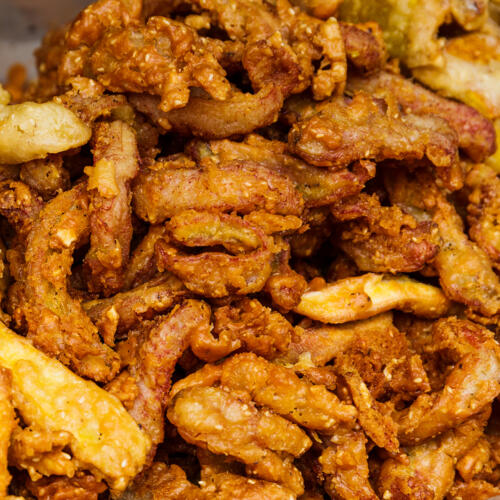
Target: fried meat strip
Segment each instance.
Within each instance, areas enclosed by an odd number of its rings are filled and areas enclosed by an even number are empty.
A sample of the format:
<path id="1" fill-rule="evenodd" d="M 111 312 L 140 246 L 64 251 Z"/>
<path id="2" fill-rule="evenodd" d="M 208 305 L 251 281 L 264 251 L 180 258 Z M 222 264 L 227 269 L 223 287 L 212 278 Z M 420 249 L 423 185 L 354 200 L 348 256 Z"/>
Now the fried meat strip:
<path id="1" fill-rule="evenodd" d="M 223 388 L 205 387 L 189 387 L 177 393 L 169 406 L 167 414 L 168 418 L 177 428 L 180 435 L 188 442 L 209 450 L 214 453 L 228 455 L 247 465 L 247 472 L 262 479 L 283 484 L 299 496 L 304 490 L 302 475 L 291 462 L 291 456 L 297 457 L 303 454 L 311 445 L 311 441 L 299 427 L 279 416 L 264 410 L 258 410 L 245 393 L 231 392 Z"/>
<path id="2" fill-rule="evenodd" d="M 106 490 L 106 485 L 91 475 L 79 475 L 74 477 L 59 477 L 43 478 L 35 482 L 27 481 L 27 489 L 39 500 L 57 500 L 67 498 L 74 500 L 98 500 L 98 496 Z"/>
<path id="3" fill-rule="evenodd" d="M 404 444 L 415 444 L 459 425 L 469 417 L 476 415 L 489 405 L 500 393 L 500 347 L 489 330 L 467 320 L 460 320 L 454 317 L 440 319 L 432 326 L 433 351 L 441 353 L 455 365 L 446 377 L 442 390 L 429 394 L 420 395 L 408 408 L 398 413 L 396 417 L 399 427 L 399 439 Z"/>
<path id="4" fill-rule="evenodd" d="M 96 127 L 94 139 L 94 166 L 84 169 L 88 177 L 90 234 L 90 247 L 84 261 L 84 269 L 87 275 L 87 284 L 90 292 L 99 292 L 107 296 L 114 294 L 122 287 L 123 270 L 128 261 L 132 230 L 130 201 L 131 199 L 130 184 L 138 172 L 138 153 L 134 131 L 126 123 L 119 121 L 108 123 L 101 123 Z"/>
<path id="5" fill-rule="evenodd" d="M 108 345 L 113 345 L 116 334 L 120 335 L 137 326 L 144 320 L 150 320 L 157 314 L 165 311 L 180 301 L 186 296 L 187 292 L 181 281 L 165 272 L 137 287 L 105 299 L 97 299 L 82 303 L 86 313 L 98 328 L 101 335 Z"/>
<path id="6" fill-rule="evenodd" d="M 151 322 L 142 322 L 139 331 L 129 333 L 129 342 L 133 341 L 134 352 L 129 355 L 127 372 L 133 378 L 138 388 L 138 394 L 128 411 L 136 421 L 150 436 L 154 447 L 163 441 L 164 435 L 164 412 L 171 383 L 171 378 L 175 367 L 182 354 L 189 346 L 190 338 L 210 329 L 210 309 L 203 301 L 187 300 L 173 309 L 167 316 L 159 316 Z"/>
<path id="7" fill-rule="evenodd" d="M 345 222 L 339 226 L 342 231 L 339 246 L 348 256 L 352 258 L 361 271 L 380 272 L 413 272 L 420 269 L 435 256 L 438 250 L 436 229 L 430 221 L 417 222 L 411 215 L 403 213 L 398 206 L 382 207 L 377 196 L 361 193 L 355 197 L 347 198 L 332 206 L 331 211 L 336 220 Z"/>
<path id="8" fill-rule="evenodd" d="M 299 215 L 302 211 L 303 201 L 301 196 L 290 179 L 257 163 L 238 161 L 216 164 L 211 161 L 202 162 L 198 165 L 184 157 L 170 159 L 154 165 L 154 169 L 146 169 L 139 174 L 134 183 L 133 194 L 134 210 L 139 217 L 153 224 L 158 224 L 184 210 L 192 209 L 201 210 L 236 211 L 246 214 L 257 209 L 263 209 L 271 213 Z"/>
<path id="9" fill-rule="evenodd" d="M 80 302 L 69 295 L 66 281 L 71 269 L 73 251 L 88 238 L 89 232 L 87 187 L 85 183 L 80 183 L 70 190 L 63 192 L 47 203 L 39 214 L 27 238 L 26 255 L 26 273 L 23 289 L 24 303 L 20 305 L 28 326 L 28 336 L 39 349 L 69 365 L 79 374 L 100 381 L 111 380 L 119 368 L 118 355 L 100 341 L 96 328 L 84 312 Z"/>
<path id="10" fill-rule="evenodd" d="M 199 36 L 195 31 L 185 24 L 163 17 L 150 17 L 145 24 L 131 18 L 124 23 L 118 18 L 114 19 L 112 14 L 105 17 L 100 16 L 99 23 L 109 25 L 89 28 L 85 34 L 81 29 L 82 19 L 86 15 L 84 11 L 81 17 L 73 23 L 66 36 L 66 43 L 70 50 L 65 53 L 58 75 L 59 81 L 64 82 L 74 76 L 84 76 L 94 78 L 106 88 L 114 92 L 147 92 L 161 97 L 160 108 L 165 112 L 186 105 L 189 99 L 190 87 L 201 87 L 216 100 L 224 100 L 229 96 L 230 85 L 225 76 L 225 72 L 211 52 L 210 40 Z M 107 4 L 117 3 L 115 0 L 100 2 L 104 9 Z"/>
<path id="11" fill-rule="evenodd" d="M 232 294 L 242 295 L 259 291 L 263 288 L 271 272 L 271 263 L 273 256 L 274 244 L 272 238 L 266 236 L 260 228 L 251 225 L 236 215 L 205 212 L 185 211 L 173 217 L 168 224 L 170 235 L 174 241 L 190 247 L 202 247 L 222 245 L 231 253 L 216 251 L 190 255 L 180 251 L 177 246 L 163 239 L 156 243 L 157 266 L 160 272 L 167 270 L 178 276 L 189 290 L 207 297 L 222 297 Z"/>
<path id="12" fill-rule="evenodd" d="M 457 134 L 460 148 L 474 161 L 482 161 L 495 152 L 495 131 L 491 122 L 472 107 L 442 97 L 407 79 L 400 75 L 382 71 L 367 77 L 362 78 L 354 76 L 349 78 L 348 87 L 349 91 L 365 91 L 377 97 L 390 97 L 396 100 L 406 113 L 421 115 L 432 114 L 445 119 Z"/>
<path id="13" fill-rule="evenodd" d="M 271 84 L 264 87 L 255 94 L 233 92 L 225 101 L 219 101 L 203 96 L 191 95 L 188 103 L 183 108 L 173 109 L 166 113 L 159 108 L 159 99 L 153 96 L 142 94 L 136 94 L 129 96 L 129 100 L 136 109 L 146 115 L 157 125 L 166 131 L 172 129 L 179 133 L 209 139 L 225 138 L 235 135 L 247 134 L 257 129 L 271 124 L 276 121 L 283 102 L 282 94 L 276 86 Z"/>
<path id="14" fill-rule="evenodd" d="M 403 114 L 392 104 L 382 99 L 375 98 L 363 92 L 359 92 L 350 100 L 338 98 L 324 102 L 309 111 L 305 110 L 301 119 L 295 123 L 289 133 L 288 142 L 291 151 L 313 165 L 333 167 L 339 169 L 347 166 L 356 160 L 369 159 L 380 161 L 387 159 L 404 160 L 420 160 L 425 157 L 436 167 L 439 174 L 446 180 L 458 159 L 457 149 L 458 145 L 455 131 L 441 117 L 426 115 Z"/>
<path id="15" fill-rule="evenodd" d="M 446 498 L 450 500 L 488 500 L 497 496 L 500 495 L 500 487 L 494 485 L 484 480 L 473 480 L 469 482 L 464 482 L 456 480 L 449 492 Z"/>
<path id="16" fill-rule="evenodd" d="M 14 409 L 12 405 L 12 376 L 9 370 L 0 366 L 0 420 L 2 423 L 0 430 L 0 496 L 4 499 L 7 495 L 7 491 L 11 478 L 7 468 L 8 461 L 7 458 L 10 442 L 11 434 L 15 427 L 15 416 Z"/>
<path id="17" fill-rule="evenodd" d="M 320 288 L 307 291 L 301 296 L 301 301 L 294 310 L 299 313 L 309 318 L 327 323 L 342 323 L 366 318 L 393 309 L 399 309 L 420 316 L 433 318 L 443 315 L 450 307 L 449 301 L 439 288 L 418 282 L 404 276 L 385 276 L 381 274 L 368 273 L 361 276 L 343 279 L 330 284 L 326 284 Z"/>
<path id="18" fill-rule="evenodd" d="M 73 457 L 80 468 L 94 472 L 97 476 L 105 479 L 112 490 L 121 491 L 125 489 L 129 481 L 139 473 L 145 462 L 151 443 L 149 439 L 140 429 L 118 400 L 92 382 L 80 378 L 55 359 L 48 357 L 31 345 L 27 339 L 15 334 L 0 323 L 0 339 L 2 347 L 0 351 L 0 366 L 8 368 L 12 371 L 13 385 L 13 405 L 17 409 L 25 424 L 47 432 L 66 432 L 72 436 L 69 447 Z"/>
<path id="19" fill-rule="evenodd" d="M 369 480 L 368 458 L 366 450 L 366 438 L 362 432 L 340 428 L 328 440 L 319 460 L 322 472 L 326 475 L 325 487 L 331 498 L 340 498 L 344 500 L 378 500 L 377 496 L 373 490 Z"/>
<path id="20" fill-rule="evenodd" d="M 491 267 L 491 262 L 486 253 L 466 236 L 462 220 L 454 207 L 439 190 L 431 176 L 419 171 L 414 179 L 400 171 L 396 172 L 391 170 L 385 178 L 385 183 L 392 203 L 401 206 L 404 211 L 414 214 L 418 220 L 432 220 L 437 226 L 442 242 L 433 263 L 439 275 L 441 286 L 449 298 L 466 305 L 471 311 L 487 317 L 497 315 L 500 310 L 500 280 Z"/>
<path id="21" fill-rule="evenodd" d="M 286 352 L 294 331 L 292 325 L 279 313 L 263 306 L 257 299 L 250 299 L 245 297 L 235 303 L 228 305 L 222 306 L 214 310 L 213 331 L 199 330 L 196 336 L 191 337 L 191 349 L 197 357 L 207 362 L 214 362 L 239 349 L 243 349 L 257 354 L 267 359 L 272 359 Z"/>
<path id="22" fill-rule="evenodd" d="M 468 173 L 466 179 L 466 185 L 471 191 L 469 195 L 469 203 L 467 206 L 467 220 L 469 224 L 469 235 L 490 258 L 495 268 L 499 269 L 500 265 L 500 234 L 497 228 L 500 221 L 500 181 L 495 171 L 486 165 L 482 164 L 476 164 Z"/>

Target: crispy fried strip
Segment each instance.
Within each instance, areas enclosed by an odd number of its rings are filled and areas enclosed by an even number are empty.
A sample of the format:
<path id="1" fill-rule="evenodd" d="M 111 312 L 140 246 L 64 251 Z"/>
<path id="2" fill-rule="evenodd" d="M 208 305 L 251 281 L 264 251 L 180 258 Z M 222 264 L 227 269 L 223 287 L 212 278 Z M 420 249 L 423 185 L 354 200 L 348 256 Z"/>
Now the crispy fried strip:
<path id="1" fill-rule="evenodd" d="M 493 401 L 500 393 L 500 347 L 489 330 L 479 325 L 466 320 L 459 320 L 453 317 L 439 319 L 432 327 L 433 350 L 448 353 L 455 366 L 446 378 L 443 390 L 430 395 L 424 394 L 418 397 L 410 407 L 398 413 L 396 417 L 399 427 L 399 439 L 404 444 L 415 444 L 459 425 L 469 417 L 479 413 Z"/>
<path id="2" fill-rule="evenodd" d="M 0 427 L 0 497 L 5 498 L 7 495 L 7 491 L 11 478 L 7 468 L 8 462 L 7 456 L 12 432 L 15 427 L 15 416 L 14 409 L 12 405 L 12 376 L 9 370 L 0 366 L 0 421 L 2 424 Z"/>
<path id="3" fill-rule="evenodd" d="M 116 398 L 111 396 L 92 382 L 83 380 L 56 360 L 48 357 L 36 349 L 25 339 L 15 334 L 0 323 L 0 337 L 2 348 L 0 352 L 0 366 L 8 368 L 12 371 L 14 405 L 27 425 L 32 425 L 49 432 L 65 431 L 72 435 L 70 446 L 71 452 L 82 468 L 91 470 L 98 477 L 103 477 L 114 490 L 120 491 L 125 489 L 129 481 L 139 473 L 144 463 L 151 444 L 149 439 L 140 429 Z"/>
<path id="4" fill-rule="evenodd" d="M 311 445 L 311 441 L 300 428 L 281 417 L 266 411 L 258 411 L 254 405 L 244 394 L 228 391 L 222 388 L 204 387 L 190 387 L 178 392 L 170 404 L 167 414 L 168 418 L 176 427 L 183 439 L 202 448 L 206 448 L 214 453 L 228 455 L 246 464 L 248 472 L 260 478 L 270 481 L 275 481 L 289 488 L 299 496 L 304 490 L 302 475 L 290 461 L 290 456 L 301 456 Z"/>
<path id="5" fill-rule="evenodd" d="M 239 295 L 260 291 L 264 286 L 271 272 L 271 262 L 273 255 L 273 240 L 264 234 L 260 228 L 252 226 L 242 219 L 234 215 L 187 211 L 173 217 L 168 225 L 173 237 L 181 238 L 183 245 L 202 246 L 224 245 L 230 249 L 240 251 L 244 249 L 247 239 L 250 243 L 250 248 L 255 245 L 260 245 L 248 253 L 240 253 L 233 255 L 220 252 L 206 252 L 196 255 L 184 254 L 174 246 L 164 240 L 159 240 L 156 244 L 157 265 L 160 272 L 166 269 L 180 278 L 189 290 L 207 297 L 222 297 L 233 293 Z M 181 228 L 186 237 L 179 235 Z M 240 239 L 235 241 L 234 236 Z"/>
<path id="6" fill-rule="evenodd" d="M 368 273 L 361 276 L 343 279 L 317 290 L 306 291 L 302 296 L 301 301 L 294 310 L 300 314 L 327 323 L 340 323 L 367 318 L 394 308 L 420 316 L 433 318 L 443 315 L 449 308 L 449 301 L 438 288 L 415 281 L 404 276 L 397 276 L 393 277 Z"/>
<path id="7" fill-rule="evenodd" d="M 101 381 L 106 381 L 112 378 L 119 368 L 118 355 L 100 341 L 96 328 L 85 314 L 80 303 L 68 294 L 66 280 L 71 268 L 73 250 L 88 238 L 89 231 L 87 186 L 82 183 L 56 197 L 45 205 L 28 236 L 26 252 L 26 276 L 23 285 L 24 303 L 20 304 L 28 325 L 28 336 L 34 344 L 48 354 L 57 358 L 66 364 L 70 364 L 77 373 Z"/>
<path id="8" fill-rule="evenodd" d="M 128 260 L 132 230 L 130 202 L 131 198 L 130 183 L 138 171 L 138 153 L 134 131 L 125 122 L 115 121 L 110 123 L 100 123 L 96 128 L 94 140 L 94 166 L 86 169 L 90 202 L 90 248 L 84 260 L 84 268 L 88 276 L 87 282 L 90 292 L 99 292 L 107 296 L 114 294 L 122 287 L 123 270 Z"/>
<path id="9" fill-rule="evenodd" d="M 98 496 L 106 490 L 106 485 L 91 475 L 80 475 L 76 477 L 57 477 L 43 478 L 35 482 L 27 481 L 26 486 L 31 493 L 39 500 L 50 500 L 60 498 L 71 498 L 71 500 L 98 500 Z"/>
<path id="10" fill-rule="evenodd" d="M 141 285 L 126 292 L 119 293 L 107 299 L 97 299 L 83 303 L 83 307 L 86 313 L 98 328 L 101 335 L 108 345 L 114 345 L 115 334 L 122 334 L 130 329 L 138 326 L 142 321 L 151 319 L 157 314 L 167 310 L 185 297 L 187 292 L 181 281 L 166 272 Z"/>
<path id="11" fill-rule="evenodd" d="M 354 91 L 363 90 L 378 97 L 388 97 L 395 98 L 405 111 L 417 114 L 433 114 L 446 120 L 457 133 L 460 147 L 474 161 L 482 161 L 495 152 L 495 131 L 492 123 L 473 108 L 449 99 L 446 99 L 399 75 L 382 71 L 368 77 L 362 78 L 354 76 L 350 77 L 348 83 L 348 89 Z"/>
<path id="12" fill-rule="evenodd" d="M 139 111 L 145 114 L 156 124 L 166 130 L 172 129 L 182 134 L 192 135 L 206 139 L 215 139 L 250 133 L 256 129 L 269 125 L 277 120 L 278 113 L 283 103 L 283 97 L 278 87 L 271 84 L 264 87 L 256 94 L 234 93 L 222 102 L 204 97 L 191 96 L 186 106 L 164 113 L 159 107 L 159 99 L 145 94 L 130 95 L 129 99 L 132 105 Z"/>

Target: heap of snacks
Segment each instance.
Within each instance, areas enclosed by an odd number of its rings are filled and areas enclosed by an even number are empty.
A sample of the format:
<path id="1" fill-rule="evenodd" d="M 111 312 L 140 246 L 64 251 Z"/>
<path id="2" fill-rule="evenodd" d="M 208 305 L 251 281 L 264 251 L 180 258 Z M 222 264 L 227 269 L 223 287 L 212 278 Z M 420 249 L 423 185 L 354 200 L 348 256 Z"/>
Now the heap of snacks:
<path id="1" fill-rule="evenodd" d="M 25 85 L 22 68 L 15 67 L 0 94 L 0 396 L 0 498 L 161 500 L 300 499 L 389 500 L 486 499 L 500 493 L 500 346 L 495 338 L 500 326 L 500 157 L 497 153 L 495 128 L 500 129 L 500 2 L 483 0 L 272 0 L 98 0 L 66 27 L 49 33 L 37 53 L 39 80 Z"/>

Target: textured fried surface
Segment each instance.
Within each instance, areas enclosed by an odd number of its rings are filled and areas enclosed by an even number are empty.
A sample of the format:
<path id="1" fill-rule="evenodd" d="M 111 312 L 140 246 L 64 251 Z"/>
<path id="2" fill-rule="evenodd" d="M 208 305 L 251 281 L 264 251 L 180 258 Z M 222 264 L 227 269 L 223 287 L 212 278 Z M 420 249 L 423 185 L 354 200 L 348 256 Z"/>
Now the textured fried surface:
<path id="1" fill-rule="evenodd" d="M 12 405 L 12 379 L 11 372 L 4 368 L 0 368 L 0 416 L 2 424 L 0 435 L 0 463 L 2 464 L 0 470 L 0 495 L 4 497 L 7 495 L 7 488 L 10 482 L 11 477 L 7 468 L 8 463 L 7 458 L 7 454 L 13 429 L 15 425 L 15 416 L 14 409 Z"/>

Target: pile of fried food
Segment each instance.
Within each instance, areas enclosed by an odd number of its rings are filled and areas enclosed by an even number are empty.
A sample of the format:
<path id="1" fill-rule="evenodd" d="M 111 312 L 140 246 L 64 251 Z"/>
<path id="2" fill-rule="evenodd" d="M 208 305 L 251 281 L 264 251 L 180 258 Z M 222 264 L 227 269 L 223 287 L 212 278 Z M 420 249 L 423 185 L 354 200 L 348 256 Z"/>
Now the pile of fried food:
<path id="1" fill-rule="evenodd" d="M 14 67 L 0 95 L 0 315 L 0 498 L 161 500 L 484 499 L 500 494 L 500 348 L 495 336 L 500 332 L 500 167 L 495 130 L 500 128 L 500 2 L 477 0 L 183 0 L 97 0 L 67 26 L 49 33 L 37 53 L 39 80 L 25 85 L 22 68 Z"/>

